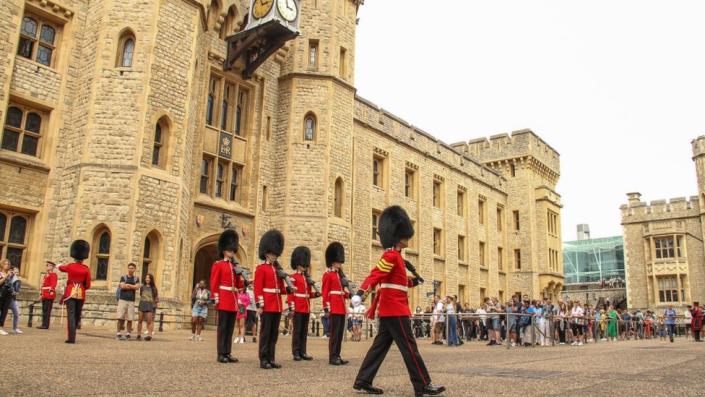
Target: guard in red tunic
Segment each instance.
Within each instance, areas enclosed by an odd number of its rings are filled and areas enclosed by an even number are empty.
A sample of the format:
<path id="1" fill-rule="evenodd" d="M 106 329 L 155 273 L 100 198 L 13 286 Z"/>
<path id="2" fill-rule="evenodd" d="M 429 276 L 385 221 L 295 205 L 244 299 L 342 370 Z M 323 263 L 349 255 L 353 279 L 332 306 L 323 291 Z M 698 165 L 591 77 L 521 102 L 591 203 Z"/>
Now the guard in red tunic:
<path id="1" fill-rule="evenodd" d="M 392 343 L 395 342 L 402 355 L 415 391 L 416 396 L 436 395 L 445 391 L 445 387 L 432 385 L 431 380 L 423 360 L 418 350 L 411 327 L 409 306 L 407 294 L 408 288 L 418 285 L 423 280 L 417 275 L 412 279 L 407 278 L 407 267 L 400 251 L 408 246 L 408 242 L 415 232 L 407 213 L 400 206 L 392 206 L 384 210 L 379 219 L 379 232 L 381 244 L 385 249 L 383 256 L 360 287 L 356 294 L 363 298 L 378 285 L 380 287 L 368 312 L 368 318 L 374 318 L 376 313 L 379 317 L 378 333 L 361 366 L 353 386 L 354 390 L 361 390 L 371 394 L 383 394 L 382 390 L 373 386 L 373 381 Z M 411 266 L 412 273 L 417 273 Z"/>
<path id="2" fill-rule="evenodd" d="M 322 301 L 324 311 L 330 315 L 329 326 L 329 365 L 344 365 L 349 362 L 341 358 L 342 341 L 345 330 L 345 321 L 347 310 L 346 299 L 350 298 L 350 292 L 343 289 L 340 270 L 345 260 L 345 254 L 343 245 L 338 242 L 332 242 L 327 248 L 325 253 L 326 265 L 328 269 L 324 274 L 322 280 Z"/>
<path id="3" fill-rule="evenodd" d="M 701 335 L 702 328 L 705 315 L 703 313 L 702 309 L 699 305 L 699 302 L 694 302 L 693 306 L 690 310 L 692 316 L 691 325 L 694 337 L 695 342 L 702 342 Z"/>
<path id="4" fill-rule="evenodd" d="M 284 236 L 277 230 L 269 230 L 261 237 L 259 245 L 259 258 L 265 261 L 256 268 L 254 279 L 254 292 L 256 303 L 261 320 L 260 327 L 259 352 L 260 368 L 264 369 L 281 368 L 281 365 L 275 362 L 275 350 L 283 306 L 281 296 L 287 293 L 284 280 L 277 274 L 282 272 L 277 261 L 278 257 L 282 254 L 284 246 Z"/>
<path id="5" fill-rule="evenodd" d="M 294 361 L 309 360 L 314 359 L 307 354 L 307 345 L 308 327 L 310 316 L 310 299 L 320 297 L 320 293 L 314 291 L 315 285 L 312 285 L 308 271 L 310 267 L 311 255 L 310 248 L 303 246 L 299 246 L 294 249 L 291 256 L 291 268 L 296 271 L 291 277 L 296 290 L 288 294 L 287 300 L 290 310 L 294 312 L 293 322 L 292 345 L 292 352 Z"/>
<path id="6" fill-rule="evenodd" d="M 75 262 L 59 266 L 59 270 L 67 273 L 67 280 L 65 292 L 62 298 L 62 302 L 66 305 L 67 311 L 67 340 L 64 342 L 72 344 L 76 342 L 76 329 L 81 317 L 82 308 L 86 297 L 86 290 L 90 289 L 91 283 L 91 272 L 89 267 L 81 262 L 89 257 L 90 247 L 89 243 L 84 240 L 76 240 L 71 244 L 70 251 L 70 255 L 75 261 Z"/>
<path id="7" fill-rule="evenodd" d="M 42 324 L 36 328 L 43 329 L 49 329 L 51 314 L 56 294 L 56 290 L 58 277 L 54 270 L 56 266 L 54 262 L 48 261 L 46 263 L 46 274 L 42 277 L 42 281 L 40 293 L 40 296 L 42 304 Z"/>
<path id="8" fill-rule="evenodd" d="M 218 314 L 217 343 L 217 361 L 221 363 L 237 363 L 238 359 L 231 356 L 232 338 L 238 306 L 237 293 L 245 288 L 244 279 L 235 272 L 238 265 L 235 255 L 238 249 L 239 237 L 235 230 L 227 229 L 220 235 L 218 243 L 218 253 L 224 258 L 213 263 L 210 278 L 210 285 Z"/>

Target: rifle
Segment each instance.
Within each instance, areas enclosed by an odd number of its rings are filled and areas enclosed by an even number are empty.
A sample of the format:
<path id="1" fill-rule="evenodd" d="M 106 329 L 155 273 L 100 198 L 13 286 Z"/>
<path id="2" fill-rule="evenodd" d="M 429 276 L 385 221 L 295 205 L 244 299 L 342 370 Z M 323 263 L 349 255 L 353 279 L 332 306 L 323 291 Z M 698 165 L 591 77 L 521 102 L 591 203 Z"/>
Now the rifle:
<path id="1" fill-rule="evenodd" d="M 357 291 L 358 287 L 355 283 L 349 280 L 341 268 L 341 269 L 338 270 L 340 277 L 341 286 L 349 291 L 347 292 L 351 294 L 353 290 Z"/>
<path id="2" fill-rule="evenodd" d="M 233 266 L 235 270 L 234 271 L 235 275 L 239 275 L 243 278 L 245 287 L 246 287 L 251 284 L 251 282 L 249 276 L 249 271 L 246 269 L 240 266 L 239 262 L 233 257 L 232 256 L 229 260 L 230 262 Z"/>
<path id="3" fill-rule="evenodd" d="M 320 292 L 320 291 L 316 283 L 308 273 L 309 272 L 305 272 L 304 275 L 305 278 L 307 283 L 315 290 L 315 293 L 317 297 L 321 295 Z"/>
<path id="4" fill-rule="evenodd" d="M 290 277 L 284 270 L 280 263 L 278 261 L 274 261 L 275 268 L 276 270 L 276 277 L 284 281 L 286 285 L 286 289 L 288 293 L 296 292 L 297 288 L 293 285 L 293 283 Z"/>
<path id="5" fill-rule="evenodd" d="M 416 269 L 408 260 L 404 260 L 405 266 L 408 271 L 416 278 L 417 278 L 419 284 L 423 284 L 425 280 L 418 274 Z"/>

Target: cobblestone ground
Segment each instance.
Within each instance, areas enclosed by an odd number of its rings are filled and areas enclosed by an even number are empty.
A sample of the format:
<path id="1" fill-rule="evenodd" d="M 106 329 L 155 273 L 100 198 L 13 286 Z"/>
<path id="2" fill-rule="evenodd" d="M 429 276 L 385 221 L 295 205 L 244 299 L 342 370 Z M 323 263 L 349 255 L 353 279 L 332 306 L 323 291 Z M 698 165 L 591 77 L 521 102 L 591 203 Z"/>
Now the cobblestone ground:
<path id="1" fill-rule="evenodd" d="M 345 342 L 342 355 L 351 362 L 345 367 L 329 367 L 326 357 L 327 340 L 310 338 L 310 352 L 316 359 L 311 362 L 292 362 L 290 354 L 290 338 L 281 336 L 278 343 L 277 360 L 284 365 L 284 369 L 264 371 L 258 368 L 256 343 L 234 345 L 234 355 L 242 361 L 236 364 L 220 364 L 215 361 L 215 335 L 213 331 L 204 332 L 204 342 L 190 342 L 187 331 L 160 332 L 152 342 L 116 341 L 110 329 L 96 328 L 80 330 L 77 345 L 64 345 L 64 331 L 57 327 L 48 331 L 25 329 L 25 334 L 0 337 L 4 371 L 0 385 L 0 396 L 102 396 L 106 395 L 159 396 L 218 396 L 222 395 L 267 396 L 333 396 L 356 393 L 351 388 L 355 375 L 370 342 Z M 702 396 L 705 377 L 705 344 L 681 339 L 672 344 L 651 340 L 590 344 L 578 347 L 515 348 L 489 347 L 477 342 L 467 343 L 461 347 L 431 346 L 427 340 L 420 340 L 421 351 L 435 383 L 448 387 L 446 396 L 499 395 L 543 396 L 548 395 L 642 395 L 646 389 L 650 395 Z M 374 384 L 385 389 L 385 395 L 409 396 L 413 393 L 400 355 L 393 346 Z"/>

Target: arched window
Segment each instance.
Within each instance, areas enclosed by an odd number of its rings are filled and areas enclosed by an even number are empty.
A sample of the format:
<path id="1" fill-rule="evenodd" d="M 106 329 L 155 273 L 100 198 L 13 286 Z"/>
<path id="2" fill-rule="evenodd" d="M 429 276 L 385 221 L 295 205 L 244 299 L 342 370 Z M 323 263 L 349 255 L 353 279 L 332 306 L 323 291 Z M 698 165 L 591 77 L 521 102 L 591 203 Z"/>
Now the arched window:
<path id="1" fill-rule="evenodd" d="M 304 141 L 312 141 L 315 139 L 316 127 L 316 120 L 314 114 L 306 114 L 304 121 Z"/>
<path id="2" fill-rule="evenodd" d="M 229 36 L 235 33 L 236 27 L 237 10 L 235 5 L 232 5 L 228 10 L 228 12 L 220 29 L 219 36 L 222 40 Z"/>
<path id="3" fill-rule="evenodd" d="M 212 0 L 208 9 L 207 21 L 209 30 L 219 30 L 221 26 L 220 21 L 220 12 L 221 6 L 219 0 Z"/>
<path id="4" fill-rule="evenodd" d="M 26 247 L 28 220 L 24 215 L 13 215 L 10 213 L 4 213 L 0 212 L 0 259 L 8 259 L 12 265 L 21 268 L 23 257 Z"/>
<path id="5" fill-rule="evenodd" d="M 42 129 L 42 119 L 43 115 L 38 112 L 20 105 L 11 105 L 8 109 L 3 131 L 2 138 L 1 148 L 32 156 L 38 157 L 40 140 Z"/>
<path id="6" fill-rule="evenodd" d="M 131 30 L 127 29 L 120 36 L 117 53 L 116 60 L 116 67 L 123 67 L 128 68 L 132 67 L 136 41 L 134 35 Z"/>
<path id="7" fill-rule="evenodd" d="M 144 281 L 146 275 L 150 273 L 156 276 L 156 270 L 158 265 L 160 242 L 158 234 L 154 231 L 151 231 L 145 239 L 143 252 L 141 280 Z"/>
<path id="8" fill-rule="evenodd" d="M 342 218 L 343 208 L 343 201 L 344 197 L 343 183 L 342 178 L 338 177 L 335 182 L 334 201 L 334 213 L 336 217 Z"/>
<path id="9" fill-rule="evenodd" d="M 167 120 L 166 116 L 159 119 L 155 126 L 154 139 L 153 143 L 152 164 L 153 166 L 161 168 L 166 168 L 168 152 L 168 140 L 170 135 L 168 118 Z"/>
<path id="10" fill-rule="evenodd" d="M 92 248 L 94 253 L 93 260 L 93 266 L 94 278 L 97 280 L 107 280 L 110 259 L 111 237 L 110 230 L 104 226 L 97 229 L 94 235 Z"/>

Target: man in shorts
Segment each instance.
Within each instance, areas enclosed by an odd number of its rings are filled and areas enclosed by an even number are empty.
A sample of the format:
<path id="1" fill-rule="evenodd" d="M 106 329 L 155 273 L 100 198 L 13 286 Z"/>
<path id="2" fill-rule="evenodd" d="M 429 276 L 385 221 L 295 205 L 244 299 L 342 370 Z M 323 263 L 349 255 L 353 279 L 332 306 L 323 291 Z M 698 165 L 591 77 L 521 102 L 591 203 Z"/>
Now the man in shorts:
<path id="1" fill-rule="evenodd" d="M 433 328 L 433 345 L 442 345 L 443 342 L 445 319 L 444 313 L 445 309 L 445 301 L 438 296 L 436 298 L 436 302 L 433 313 L 433 319 L 434 323 Z"/>
<path id="2" fill-rule="evenodd" d="M 117 329 L 116 338 L 119 340 L 128 340 L 131 338 L 132 324 L 135 312 L 135 301 L 136 293 L 140 288 L 140 279 L 135 275 L 136 265 L 133 263 L 128 263 L 128 274 L 121 276 L 119 285 L 117 315 Z M 125 321 L 127 321 L 127 332 L 123 338 L 122 331 L 125 325 Z"/>

